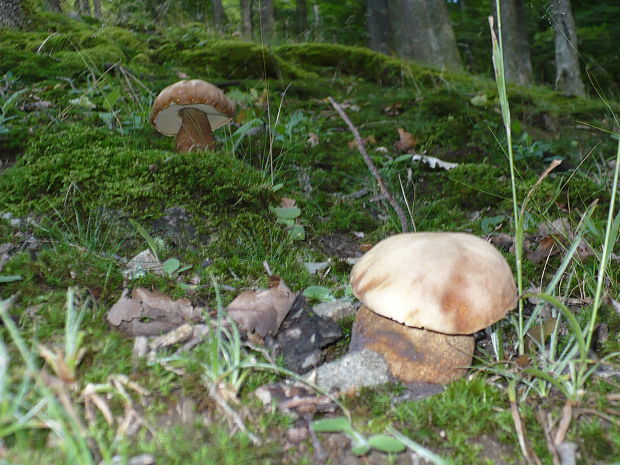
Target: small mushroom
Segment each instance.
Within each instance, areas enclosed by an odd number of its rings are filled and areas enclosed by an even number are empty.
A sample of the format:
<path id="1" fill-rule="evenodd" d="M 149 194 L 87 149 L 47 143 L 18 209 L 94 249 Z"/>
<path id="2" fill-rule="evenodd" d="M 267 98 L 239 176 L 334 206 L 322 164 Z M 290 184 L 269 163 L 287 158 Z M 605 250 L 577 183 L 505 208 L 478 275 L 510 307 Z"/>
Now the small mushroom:
<path id="1" fill-rule="evenodd" d="M 157 131 L 168 136 L 176 136 L 176 151 L 181 153 L 201 151 L 207 148 L 212 149 L 217 146 L 212 131 L 228 123 L 234 115 L 236 110 L 235 104 L 225 96 L 219 88 L 205 81 L 195 79 L 193 80 L 182 80 L 163 89 L 155 100 L 152 110 L 150 121 Z"/>
<path id="2" fill-rule="evenodd" d="M 353 293 L 363 303 L 354 322 L 350 351 L 367 348 L 383 355 L 392 376 L 405 383 L 424 382 L 438 384 L 446 384 L 464 375 L 472 360 L 474 345 L 472 334 L 498 321 L 517 304 L 517 293 L 514 278 L 509 266 L 501 254 L 491 245 L 478 237 L 463 233 L 433 232 L 422 232 L 395 235 L 380 242 L 364 255 L 351 270 L 351 282 Z"/>

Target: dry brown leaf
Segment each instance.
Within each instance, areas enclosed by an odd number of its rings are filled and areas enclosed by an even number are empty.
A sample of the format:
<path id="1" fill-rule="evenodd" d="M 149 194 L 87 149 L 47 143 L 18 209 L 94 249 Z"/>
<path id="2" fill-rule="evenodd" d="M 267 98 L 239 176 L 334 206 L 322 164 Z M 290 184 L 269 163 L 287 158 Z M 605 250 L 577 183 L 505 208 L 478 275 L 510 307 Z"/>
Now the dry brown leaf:
<path id="1" fill-rule="evenodd" d="M 168 296 L 157 291 L 149 291 L 143 288 L 134 288 L 130 298 L 124 293 L 109 311 L 106 317 L 109 323 L 130 336 L 150 336 L 165 333 L 185 323 L 199 320 L 202 312 L 200 308 L 194 307 L 189 299 L 183 298 L 174 301 Z"/>
<path id="2" fill-rule="evenodd" d="M 378 143 L 374 135 L 370 135 L 362 139 L 365 145 L 374 144 Z M 347 144 L 350 150 L 354 150 L 357 149 L 357 143 L 355 139 L 350 141 Z"/>
<path id="3" fill-rule="evenodd" d="M 309 147 L 314 147 L 320 144 L 320 140 L 319 136 L 315 133 L 309 133 L 308 136 L 307 143 L 311 146 Z"/>
<path id="4" fill-rule="evenodd" d="M 398 128 L 398 133 L 400 138 L 395 144 L 396 149 L 403 153 L 408 153 L 417 145 L 417 141 L 410 132 L 405 131 L 403 128 Z"/>
<path id="5" fill-rule="evenodd" d="M 296 206 L 296 202 L 294 199 L 283 197 L 280 202 L 280 206 L 284 208 L 291 208 Z"/>
<path id="6" fill-rule="evenodd" d="M 536 249 L 537 250 L 526 250 L 526 258 L 534 263 L 539 263 L 551 256 L 555 255 L 560 252 L 556 242 L 559 239 L 553 235 L 548 235 L 541 238 Z"/>
<path id="7" fill-rule="evenodd" d="M 287 314 L 296 298 L 296 294 L 292 292 L 282 280 L 276 277 L 270 277 L 270 288 L 245 291 L 237 296 L 228 306 L 226 310 L 231 318 L 236 322 L 240 330 L 247 333 L 256 333 L 262 338 L 269 334 L 274 336 Z"/>

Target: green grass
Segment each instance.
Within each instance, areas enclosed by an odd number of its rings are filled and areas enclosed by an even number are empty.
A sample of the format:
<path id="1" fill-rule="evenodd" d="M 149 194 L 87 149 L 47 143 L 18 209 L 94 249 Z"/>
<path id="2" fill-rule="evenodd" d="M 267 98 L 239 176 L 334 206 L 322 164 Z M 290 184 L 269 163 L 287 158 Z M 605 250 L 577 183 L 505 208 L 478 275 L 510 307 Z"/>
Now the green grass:
<path id="1" fill-rule="evenodd" d="M 43 398 L 56 405 L 59 400 L 33 382 L 44 362 L 36 353 L 34 342 L 56 347 L 64 346 L 68 287 L 95 300 L 85 308 L 81 329 L 86 352 L 76 369 L 78 388 L 69 395 L 82 414 L 78 392 L 89 383 L 106 384 L 112 375 L 126 375 L 152 392 L 141 401 L 145 418 L 155 426 L 184 397 L 196 402 L 197 422 L 158 429 L 154 438 L 142 427 L 135 436 L 116 439 L 100 414 L 89 433 L 107 450 L 128 458 L 147 451 L 166 463 L 311 463 L 310 444 L 284 452 L 281 444 L 292 418 L 262 409 L 252 395 L 253 389 L 280 376 L 250 367 L 250 359 L 224 368 L 213 361 L 214 339 L 198 347 L 181 363 L 187 374 L 178 377 L 156 363 L 132 362 L 132 340 L 108 328 L 104 315 L 122 291 L 124 261 L 150 246 L 129 220 L 137 221 L 157 245 L 161 261 L 173 257 L 193 267 L 177 276 L 145 276 L 126 284 L 156 289 L 175 298 L 187 296 L 200 305 L 217 306 L 211 279 L 238 289 L 267 285 L 263 260 L 298 293 L 310 285 L 321 285 L 341 296 L 351 267 L 320 246 L 330 235 L 341 234 L 355 244 L 377 241 L 399 230 L 398 221 L 379 193 L 359 154 L 347 145 L 352 139 L 343 122 L 323 99 L 329 95 L 359 108 L 346 110 L 364 137 L 375 136 L 369 152 L 401 204 L 407 198 L 418 230 L 459 230 L 481 235 L 500 232 L 530 235 L 543 223 L 565 217 L 583 236 L 597 254 L 586 258 L 562 255 L 538 265 L 506 254 L 521 276 L 523 290 L 534 284 L 559 297 L 592 297 L 592 303 L 580 309 L 572 328 L 556 308 L 551 312 L 560 322 L 550 340 L 555 346 L 531 344 L 529 334 L 540 323 L 538 310 L 504 321 L 504 354 L 493 367 L 505 377 L 492 381 L 479 360 L 474 378 L 452 383 L 444 393 L 416 402 L 391 403 L 404 389 L 398 385 L 365 392 L 347 402 L 355 429 L 367 437 L 383 433 L 389 425 L 453 463 L 485 463 L 485 439 L 511 458 L 520 454 L 508 396 L 508 379 L 515 379 L 525 433 L 543 462 L 550 459 L 535 413 L 542 409 L 558 417 L 567 395 L 579 401 L 579 406 L 602 412 L 616 407 L 606 396 L 615 388 L 587 370 L 597 366 L 578 348 L 592 337 L 597 355 L 617 364 L 619 320 L 616 312 L 601 299 L 608 280 L 608 294 L 617 296 L 620 271 L 614 259 L 601 266 L 601 251 L 617 253 L 617 213 L 612 188 L 618 177 L 606 164 L 617 155 L 617 141 L 604 132 L 575 130 L 577 119 L 597 127 L 610 127 L 609 108 L 617 112 L 619 105 L 594 99 L 565 99 L 542 87 L 499 89 L 489 78 L 467 75 L 443 75 L 363 49 L 326 44 L 283 45 L 268 50 L 245 42 L 222 40 L 206 35 L 201 24 L 150 35 L 49 17 L 41 31 L 2 34 L 0 76 L 4 96 L 15 95 L 0 143 L 14 165 L 0 173 L 0 212 L 36 216 L 35 224 L 16 229 L 0 218 L 0 245 L 9 242 L 19 249 L 32 234 L 39 245 L 12 252 L 0 275 L 22 275 L 19 281 L 0 283 L 0 300 L 16 295 L 8 311 L 19 333 L 0 330 L 10 362 L 3 376 L 8 390 L 15 399 L 23 379 L 28 381 L 21 416 Z M 218 132 L 219 150 L 186 156 L 172 153 L 173 141 L 157 134 L 147 123 L 150 102 L 157 91 L 175 80 L 177 72 L 240 82 L 225 91 L 240 104 L 237 124 Z M 85 456 L 70 463 L 89 463 L 79 440 L 51 456 L 46 447 L 49 429 L 27 429 L 6 436 L 7 460 L 17 463 L 62 463 L 82 450 Z M 578 442 L 581 455 L 603 463 L 620 454 L 618 433 L 600 416 L 584 414 L 572 422 L 566 438 Z M 245 425 L 263 444 L 255 447 L 245 434 L 233 434 L 206 390 L 209 382 L 233 376 Z M 393 146 L 399 127 L 412 132 L 418 141 L 416 151 L 460 164 L 454 171 L 435 170 L 400 157 Z M 296 199 L 307 240 L 294 242 L 272 212 L 283 197 Z M 543 144 L 575 168 L 550 174 L 529 196 L 522 214 L 521 206 L 546 166 Z M 533 367 L 554 375 L 554 382 L 504 362 L 520 351 L 529 356 Z M 189 218 L 186 226 L 160 224 L 168 207 L 182 207 Z M 303 262 L 333 259 L 328 273 L 310 276 Z M 20 109 L 34 95 L 55 104 L 50 109 L 30 112 Z M 607 324 L 609 337 L 599 342 L 590 330 L 598 323 Z M 104 69 L 105 60 L 120 60 L 128 74 Z M 504 124 L 498 111 L 510 101 L 512 124 Z M 123 402 L 113 394 L 113 412 L 122 416 Z M 402 112 L 388 115 L 386 106 L 400 104 Z M 310 132 L 319 136 L 319 146 L 307 144 Z M 225 304 L 238 292 L 226 291 L 221 298 Z M 471 98 L 483 95 L 487 103 L 474 105 Z M 2 425 L 15 425 L 15 418 L 3 416 Z M 25 342 L 20 356 L 15 333 Z M 345 351 L 347 338 L 331 351 Z M 493 352 L 479 355 L 486 361 L 494 359 Z M 80 98 L 94 107 L 69 102 Z M 562 370 L 573 365 L 572 379 Z M 346 335 L 353 321 L 342 322 Z M 585 214 L 596 199 L 597 208 Z M 48 38 L 40 53 L 34 52 Z"/>

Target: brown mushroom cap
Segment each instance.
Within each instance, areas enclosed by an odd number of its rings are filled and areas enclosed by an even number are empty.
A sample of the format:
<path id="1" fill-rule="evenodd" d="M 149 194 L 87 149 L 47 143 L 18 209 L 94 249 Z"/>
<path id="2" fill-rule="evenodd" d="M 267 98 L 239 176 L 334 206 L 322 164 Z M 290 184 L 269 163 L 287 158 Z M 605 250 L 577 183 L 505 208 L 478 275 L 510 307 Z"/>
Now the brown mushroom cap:
<path id="1" fill-rule="evenodd" d="M 395 235 L 380 242 L 364 255 L 353 268 L 351 274 L 351 284 L 354 295 L 374 312 L 410 326 L 427 329 L 446 334 L 470 334 L 489 326 L 504 317 L 507 312 L 516 306 L 517 294 L 514 278 L 509 266 L 501 254 L 491 245 L 484 240 L 470 234 L 441 232 L 420 232 Z"/>
<path id="2" fill-rule="evenodd" d="M 183 80 L 169 86 L 162 90 L 154 102 L 150 119 L 151 124 L 161 133 L 169 136 L 176 135 L 181 127 L 182 120 L 179 111 L 185 108 L 195 108 L 207 114 L 212 131 L 228 123 L 235 113 L 236 109 L 234 102 L 228 99 L 219 88 L 205 81 L 195 79 L 193 80 Z"/>

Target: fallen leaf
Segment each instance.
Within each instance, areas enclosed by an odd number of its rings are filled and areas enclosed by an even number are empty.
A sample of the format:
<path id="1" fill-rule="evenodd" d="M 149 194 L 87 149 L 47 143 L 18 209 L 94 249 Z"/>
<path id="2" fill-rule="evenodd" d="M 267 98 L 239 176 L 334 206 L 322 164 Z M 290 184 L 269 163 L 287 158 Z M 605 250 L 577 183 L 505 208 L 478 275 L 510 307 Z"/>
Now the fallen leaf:
<path id="1" fill-rule="evenodd" d="M 429 167 L 433 169 L 438 168 L 449 170 L 457 167 L 459 163 L 453 163 L 444 161 L 435 157 L 423 155 L 416 155 L 418 154 L 412 156 L 412 161 L 421 161 L 429 165 Z"/>
<path id="2" fill-rule="evenodd" d="M 400 102 L 396 102 L 392 104 L 387 106 L 383 109 L 383 112 L 390 116 L 397 116 L 401 114 L 404 110 L 403 106 Z"/>
<path id="3" fill-rule="evenodd" d="M 417 145 L 417 141 L 410 132 L 405 131 L 403 128 L 398 128 L 398 133 L 400 138 L 395 144 L 396 149 L 403 153 L 407 153 L 413 149 Z"/>
<path id="4" fill-rule="evenodd" d="M 296 202 L 294 199 L 283 197 L 280 202 L 280 206 L 283 208 L 291 208 L 296 206 Z"/>
<path id="5" fill-rule="evenodd" d="M 262 339 L 267 335 L 275 335 L 295 300 L 296 296 L 281 279 L 276 277 L 274 284 L 268 289 L 248 290 L 238 295 L 226 308 L 229 315 L 235 322 L 241 331 L 247 333 L 257 333 Z"/>
<path id="6" fill-rule="evenodd" d="M 149 291 L 143 288 L 134 288 L 130 298 L 125 292 L 110 309 L 106 316 L 108 323 L 131 336 L 149 336 L 162 334 L 170 331 L 188 322 L 198 321 L 201 317 L 202 312 L 200 308 L 194 307 L 189 299 L 183 298 L 174 301 L 168 296 L 157 291 Z"/>
<path id="7" fill-rule="evenodd" d="M 319 136 L 315 133 L 309 133 L 308 136 L 307 143 L 311 146 L 309 147 L 314 147 L 318 145 L 319 145 L 320 141 Z"/>
<path id="8" fill-rule="evenodd" d="M 541 238 L 536 249 L 537 250 L 526 250 L 526 258 L 534 263 L 539 263 L 551 256 L 555 255 L 560 252 L 556 242 L 559 239 L 553 235 L 549 235 Z"/>
<path id="9" fill-rule="evenodd" d="M 368 136 L 362 139 L 364 145 L 375 144 L 377 143 L 376 139 L 373 134 Z M 350 150 L 353 150 L 358 149 L 356 139 L 352 140 L 347 144 Z"/>

